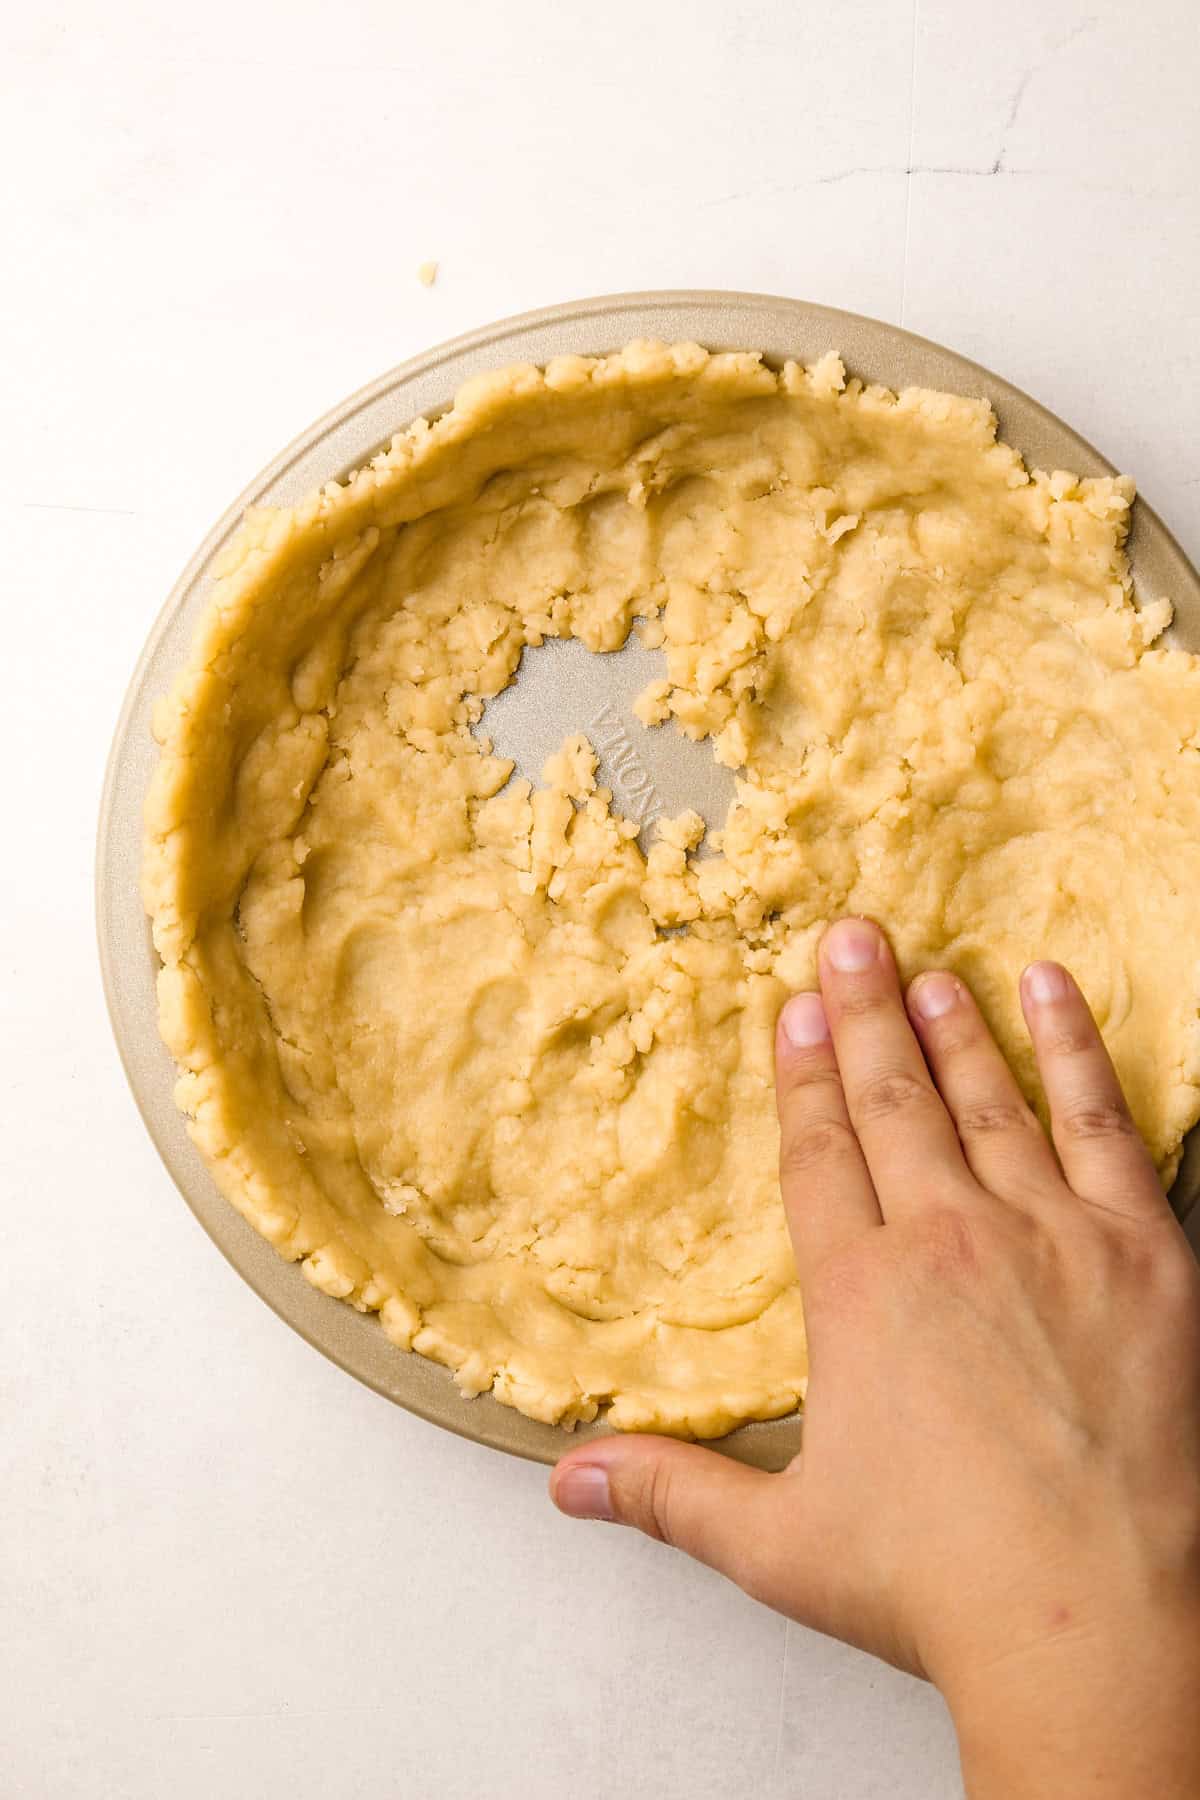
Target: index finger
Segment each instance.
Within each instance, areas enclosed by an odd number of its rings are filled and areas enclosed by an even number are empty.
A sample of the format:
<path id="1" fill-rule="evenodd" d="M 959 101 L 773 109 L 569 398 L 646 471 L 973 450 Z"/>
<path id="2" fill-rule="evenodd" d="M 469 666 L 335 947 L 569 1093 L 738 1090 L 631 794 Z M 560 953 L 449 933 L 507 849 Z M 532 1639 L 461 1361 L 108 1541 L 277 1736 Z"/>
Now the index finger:
<path id="1" fill-rule="evenodd" d="M 802 1287 L 815 1268 L 840 1245 L 883 1222 L 872 1181 L 849 1116 L 822 999 L 816 992 L 793 995 L 780 1012 L 776 1035 L 776 1093 L 780 1127 L 780 1179 L 782 1196 Z"/>

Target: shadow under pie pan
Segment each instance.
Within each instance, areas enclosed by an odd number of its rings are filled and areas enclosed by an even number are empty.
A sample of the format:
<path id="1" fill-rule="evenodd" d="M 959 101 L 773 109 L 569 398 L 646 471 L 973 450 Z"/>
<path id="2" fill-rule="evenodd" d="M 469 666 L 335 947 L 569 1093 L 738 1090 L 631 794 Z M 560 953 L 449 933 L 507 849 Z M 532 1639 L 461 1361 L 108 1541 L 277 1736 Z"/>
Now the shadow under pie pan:
<path id="1" fill-rule="evenodd" d="M 158 752 L 151 733 L 151 710 L 184 662 L 211 585 L 213 565 L 251 504 L 288 505 L 364 463 L 415 417 L 443 411 L 467 377 L 514 362 L 544 363 L 558 354 L 606 354 L 637 338 L 695 341 L 712 350 L 757 350 L 770 362 L 812 361 L 831 349 L 840 352 L 850 373 L 895 388 L 918 385 L 991 400 L 1003 436 L 1031 465 L 1089 475 L 1112 474 L 1114 467 L 1064 423 L 1010 384 L 957 354 L 884 323 L 830 308 L 772 296 L 699 291 L 643 293 L 570 303 L 503 321 L 431 350 L 378 379 L 308 429 L 240 495 L 200 547 L 167 600 L 133 675 L 115 735 L 102 798 L 96 871 L 99 944 L 104 983 L 117 1044 L 139 1109 L 167 1168 L 204 1229 L 253 1290 L 312 1345 L 375 1391 L 428 1420 L 493 1448 L 551 1464 L 571 1443 L 606 1430 L 602 1421 L 567 1433 L 525 1417 L 487 1395 L 465 1401 L 445 1368 L 391 1344 L 375 1319 L 319 1292 L 236 1212 L 218 1191 L 173 1101 L 174 1065 L 157 1032 L 155 987 L 158 964 L 139 892 L 143 802 Z M 1175 605 L 1174 639 L 1200 651 L 1200 578 L 1155 513 L 1140 499 L 1135 503 L 1129 549 L 1135 581 L 1142 596 L 1167 595 Z M 746 1463 L 780 1468 L 800 1446 L 800 1418 L 793 1416 L 740 1427 L 715 1446 Z M 1192 1132 L 1171 1195 L 1183 1217 L 1200 1196 L 1200 1131 Z M 669 743 L 653 776 L 664 789 L 705 812 L 704 796 L 691 793 L 697 765 L 672 767 Z M 514 730 L 537 737 L 537 721 L 523 718 L 520 677 L 507 701 Z"/>

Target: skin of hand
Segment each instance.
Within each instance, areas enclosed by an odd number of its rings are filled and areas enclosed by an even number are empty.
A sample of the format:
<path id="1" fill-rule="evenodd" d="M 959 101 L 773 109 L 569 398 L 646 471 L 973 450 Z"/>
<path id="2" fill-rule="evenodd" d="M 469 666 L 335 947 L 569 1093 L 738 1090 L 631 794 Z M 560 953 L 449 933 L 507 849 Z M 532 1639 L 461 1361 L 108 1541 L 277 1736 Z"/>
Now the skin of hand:
<path id="1" fill-rule="evenodd" d="M 701 1559 L 777 1610 L 938 1684 L 954 1717 L 968 1792 L 980 1800 L 1088 1796 L 1196 1800 L 1200 1779 L 1200 1272 L 1127 1111 L 1116 1076 L 1079 988 L 1058 964 L 1032 964 L 1020 992 L 1049 1109 L 1053 1147 L 1027 1104 L 964 983 L 944 971 L 922 974 L 903 995 L 885 936 L 869 922 L 846 918 L 827 931 L 820 952 L 820 992 L 794 995 L 780 1013 L 776 1045 L 782 1191 L 805 1302 L 811 1367 L 800 1455 L 779 1475 L 751 1470 L 709 1449 L 669 1439 L 618 1435 L 585 1443 L 557 1463 L 550 1492 L 567 1515 L 626 1522 Z"/>

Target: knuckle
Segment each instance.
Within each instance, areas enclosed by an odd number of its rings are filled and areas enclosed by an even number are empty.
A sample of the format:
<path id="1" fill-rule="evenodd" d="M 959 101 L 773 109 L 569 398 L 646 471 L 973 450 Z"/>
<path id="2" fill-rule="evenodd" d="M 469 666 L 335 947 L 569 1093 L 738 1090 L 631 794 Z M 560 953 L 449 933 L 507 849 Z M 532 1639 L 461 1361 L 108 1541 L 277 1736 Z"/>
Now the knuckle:
<path id="1" fill-rule="evenodd" d="M 668 1545 L 673 1545 L 671 1500 L 672 1482 L 670 1464 L 665 1460 L 652 1463 L 644 1471 L 635 1501 L 638 1524 L 647 1534 Z"/>
<path id="2" fill-rule="evenodd" d="M 1190 1312 L 1196 1305 L 1197 1290 L 1200 1285 L 1200 1267 L 1181 1236 L 1168 1221 L 1167 1228 L 1155 1227 L 1147 1228 L 1144 1222 L 1130 1219 L 1127 1223 L 1106 1222 L 1106 1248 L 1111 1263 L 1115 1263 L 1124 1279 L 1135 1287 L 1147 1290 L 1153 1294 L 1159 1313 L 1171 1314 L 1180 1309 Z"/>
<path id="3" fill-rule="evenodd" d="M 1084 1142 L 1095 1140 L 1127 1139 L 1136 1136 L 1136 1129 L 1126 1108 L 1120 1101 L 1097 1098 L 1088 1098 L 1068 1104 L 1061 1112 L 1057 1121 L 1059 1130 L 1071 1141 Z"/>
<path id="4" fill-rule="evenodd" d="M 856 1112 L 865 1122 L 875 1122 L 893 1117 L 897 1114 L 927 1108 L 935 1099 L 932 1088 L 919 1078 L 906 1072 L 890 1071 L 875 1076 L 864 1083 L 856 1095 Z"/>
<path id="5" fill-rule="evenodd" d="M 894 1003 L 894 996 L 887 990 L 868 982 L 864 982 L 839 993 L 836 1002 L 837 1011 L 843 1017 L 852 1018 L 875 1015 L 890 1003 Z"/>
<path id="6" fill-rule="evenodd" d="M 1196 1324 L 1200 1294 L 1200 1266 L 1182 1238 L 1172 1230 L 1170 1240 L 1155 1245 L 1150 1256 L 1146 1279 L 1153 1288 L 1159 1304 L 1168 1315 L 1180 1314 Z"/>
<path id="7" fill-rule="evenodd" d="M 1043 1052 L 1053 1057 L 1071 1058 L 1094 1051 L 1098 1035 L 1090 1020 L 1084 1022 L 1066 1021 L 1056 1024 L 1044 1034 L 1041 1044 Z"/>
<path id="8" fill-rule="evenodd" d="M 812 1274 L 805 1292 L 805 1308 L 810 1320 L 819 1317 L 836 1317 L 860 1313 L 870 1301 L 873 1290 L 873 1272 L 870 1260 L 861 1253 L 858 1243 L 835 1252 L 822 1260 Z"/>
<path id="9" fill-rule="evenodd" d="M 969 1014 L 962 1016 L 964 1009 L 960 1007 L 955 1012 L 924 1023 L 924 1030 L 935 1038 L 938 1054 L 948 1059 L 960 1056 L 975 1049 L 979 1044 L 981 1035 L 978 1017 Z"/>
<path id="10" fill-rule="evenodd" d="M 780 1170 L 784 1178 L 802 1176 L 815 1168 L 857 1153 L 857 1141 L 848 1123 L 832 1116 L 804 1122 L 790 1130 L 781 1143 Z"/>
<path id="11" fill-rule="evenodd" d="M 827 1061 L 816 1063 L 809 1061 L 800 1061 L 789 1070 L 781 1086 L 781 1094 L 785 1098 L 807 1094 L 816 1094 L 824 1090 L 835 1090 L 841 1087 L 840 1077 L 836 1067 Z"/>
<path id="12" fill-rule="evenodd" d="M 918 1233 L 919 1247 L 927 1269 L 941 1280 L 952 1276 L 960 1278 L 973 1274 L 979 1265 L 979 1249 L 974 1228 L 963 1212 L 953 1207 L 945 1206 L 930 1209 L 921 1220 Z"/>
<path id="13" fill-rule="evenodd" d="M 1037 1123 L 1032 1114 L 1020 1103 L 1009 1101 L 974 1101 L 963 1106 L 956 1115 L 956 1123 L 960 1136 L 968 1138 L 980 1138 L 1018 1131 L 1024 1132 Z"/>
<path id="14" fill-rule="evenodd" d="M 1132 1229 L 1109 1234 L 1108 1256 L 1111 1263 L 1115 1263 L 1123 1276 L 1135 1287 L 1158 1290 L 1163 1277 L 1161 1266 L 1164 1260 L 1156 1250 L 1147 1245 L 1142 1237 Z"/>

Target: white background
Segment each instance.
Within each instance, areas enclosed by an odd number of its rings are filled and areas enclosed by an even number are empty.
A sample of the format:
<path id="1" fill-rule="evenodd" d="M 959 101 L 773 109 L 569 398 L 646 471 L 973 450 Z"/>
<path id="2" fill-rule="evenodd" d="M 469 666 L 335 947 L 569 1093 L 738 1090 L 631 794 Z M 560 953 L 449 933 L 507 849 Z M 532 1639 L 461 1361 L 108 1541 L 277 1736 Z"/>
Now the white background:
<path id="1" fill-rule="evenodd" d="M 90 877 L 101 770 L 125 681 L 160 602 L 197 540 L 257 469 L 314 416 L 390 365 L 451 334 L 540 303 L 638 287 L 725 286 L 797 295 L 893 319 L 982 360 L 1040 397 L 1132 473 L 1195 558 L 1200 550 L 1199 28 L 1191 0 L 1008 0 L 823 0 L 798 4 L 344 0 L 207 0 L 196 6 L 70 0 L 7 10 L 0 52 L 4 703 L 0 1158 L 6 1230 L 0 1284 L 0 1795 L 99 1800 L 379 1797 L 803 1796 L 805 1800 L 938 1800 L 959 1792 L 951 1734 L 936 1695 L 757 1609 L 710 1574 L 628 1533 L 560 1520 L 546 1501 L 544 1472 L 444 1436 L 359 1388 L 287 1331 L 220 1260 L 168 1183 L 126 1094 L 103 1013 L 92 937 Z M 425 258 L 442 265 L 432 291 L 415 279 Z"/>

